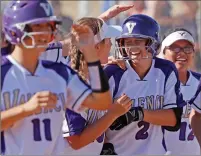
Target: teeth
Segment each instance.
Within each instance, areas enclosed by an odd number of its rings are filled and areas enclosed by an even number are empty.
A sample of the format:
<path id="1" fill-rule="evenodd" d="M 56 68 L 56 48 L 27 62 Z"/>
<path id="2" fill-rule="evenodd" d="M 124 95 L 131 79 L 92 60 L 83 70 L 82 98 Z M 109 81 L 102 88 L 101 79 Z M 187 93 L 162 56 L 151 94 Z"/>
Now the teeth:
<path id="1" fill-rule="evenodd" d="M 141 53 L 139 53 L 132 53 L 132 55 L 137 55 Z"/>
<path id="2" fill-rule="evenodd" d="M 186 61 L 186 59 L 177 59 L 177 61 Z"/>

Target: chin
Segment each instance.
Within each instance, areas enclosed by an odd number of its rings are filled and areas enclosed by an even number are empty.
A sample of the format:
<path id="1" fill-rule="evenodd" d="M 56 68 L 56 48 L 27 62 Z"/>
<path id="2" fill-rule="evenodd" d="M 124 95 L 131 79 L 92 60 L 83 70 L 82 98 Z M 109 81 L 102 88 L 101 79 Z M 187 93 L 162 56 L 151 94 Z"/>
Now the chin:
<path id="1" fill-rule="evenodd" d="M 101 64 L 107 64 L 108 62 L 108 58 L 104 59 L 100 59 Z"/>
<path id="2" fill-rule="evenodd" d="M 138 59 L 134 59 L 133 61 L 132 59 L 132 63 L 136 65 L 140 63 L 140 60 Z"/>
<path id="3" fill-rule="evenodd" d="M 176 65 L 177 70 L 180 71 L 186 71 L 187 70 L 185 66 L 183 65 Z"/>

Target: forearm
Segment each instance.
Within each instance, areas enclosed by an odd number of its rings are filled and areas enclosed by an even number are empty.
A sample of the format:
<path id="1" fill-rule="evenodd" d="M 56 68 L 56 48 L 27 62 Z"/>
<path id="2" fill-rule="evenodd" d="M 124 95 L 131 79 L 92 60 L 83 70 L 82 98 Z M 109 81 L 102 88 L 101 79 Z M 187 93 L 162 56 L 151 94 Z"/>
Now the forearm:
<path id="1" fill-rule="evenodd" d="M 8 129 L 8 128 L 18 121 L 32 114 L 30 113 L 29 113 L 24 110 L 24 105 L 26 104 L 22 104 L 22 105 L 17 106 L 1 112 L 1 131 Z"/>
<path id="2" fill-rule="evenodd" d="M 108 92 L 100 93 L 92 92 L 84 101 L 82 105 L 85 107 L 92 109 L 99 110 L 104 110 L 108 109 L 111 104 L 112 104 L 112 100 L 110 91 L 106 91 Z M 95 101 L 97 102 L 94 102 Z"/>
<path id="3" fill-rule="evenodd" d="M 111 92 L 110 94 L 108 79 L 105 74 L 100 63 L 100 61 L 96 61 L 96 62 L 86 64 L 88 65 L 88 67 L 89 75 L 92 92 L 85 100 L 83 104 L 83 106 L 93 109 L 100 110 L 107 110 L 112 102 Z"/>
<path id="4" fill-rule="evenodd" d="M 175 126 L 176 124 L 176 118 L 174 113 L 172 109 L 160 110 L 148 110 L 144 109 L 144 121 L 145 121 L 152 124 L 156 125 L 167 126 Z"/>
<path id="5" fill-rule="evenodd" d="M 106 114 L 101 118 L 94 123 L 86 127 L 83 132 L 79 135 L 73 136 L 68 138 L 69 143 L 71 144 L 72 148 L 77 149 L 79 149 L 89 144 L 95 140 L 105 132 L 111 124 L 115 121 L 117 117 L 113 115 L 114 114 L 108 112 L 107 114 Z"/>
<path id="6" fill-rule="evenodd" d="M 191 113 L 190 118 L 191 126 L 193 130 L 193 132 L 197 139 L 199 143 L 201 149 L 201 114 L 198 113 L 193 110 Z"/>

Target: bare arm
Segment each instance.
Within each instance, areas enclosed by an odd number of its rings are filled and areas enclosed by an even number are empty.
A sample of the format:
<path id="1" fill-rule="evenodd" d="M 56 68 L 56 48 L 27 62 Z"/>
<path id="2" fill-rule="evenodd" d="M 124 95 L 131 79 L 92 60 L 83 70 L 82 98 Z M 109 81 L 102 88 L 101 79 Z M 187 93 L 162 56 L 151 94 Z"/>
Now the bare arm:
<path id="1" fill-rule="evenodd" d="M 194 134 L 196 137 L 199 143 L 200 147 L 201 150 L 201 114 L 196 111 L 193 109 L 192 110 L 190 116 L 190 120 L 191 126 L 193 130 Z"/>
<path id="2" fill-rule="evenodd" d="M 112 123 L 120 116 L 126 113 L 131 107 L 132 102 L 130 98 L 129 99 L 126 95 L 122 95 L 113 105 L 112 104 L 108 112 L 100 119 L 83 130 L 80 135 L 74 135 L 66 138 L 73 149 L 79 149 L 91 143 L 107 130 Z"/>
<path id="3" fill-rule="evenodd" d="M 133 7 L 135 5 L 115 5 L 113 6 L 100 15 L 99 16 L 98 18 L 100 18 L 106 22 L 112 18 L 116 16 L 122 12 L 126 11 Z"/>
<path id="4" fill-rule="evenodd" d="M 32 114 L 30 112 L 26 112 L 24 108 L 24 105 L 26 104 L 22 104 L 22 105 L 17 106 L 1 112 L 1 131 L 7 130 L 10 127 L 15 123 L 20 120 Z"/>
<path id="5" fill-rule="evenodd" d="M 74 135 L 66 138 L 69 143 L 73 149 L 79 149 L 89 144 L 95 140 L 98 137 L 105 132 L 110 125 L 116 120 L 116 118 L 113 114 L 109 113 L 107 113 L 107 114 L 93 124 L 88 126 L 80 135 Z"/>
<path id="6" fill-rule="evenodd" d="M 105 110 L 109 108 L 109 106 L 112 102 L 112 98 L 109 90 L 109 86 L 107 78 L 102 68 L 97 52 L 95 48 L 94 37 L 94 35 L 92 31 L 89 27 L 85 26 L 74 25 L 73 28 L 74 31 L 71 33 L 75 36 L 72 36 L 72 40 L 74 44 L 78 47 L 83 54 L 85 59 L 86 60 L 89 74 L 90 88 L 91 92 L 85 99 L 85 101 L 83 98 L 82 106 L 98 110 Z"/>
<path id="7" fill-rule="evenodd" d="M 176 124 L 176 118 L 174 113 L 172 109 L 162 110 L 145 110 L 144 108 L 144 121 L 148 122 L 155 125 L 170 126 L 175 126 Z"/>
<path id="8" fill-rule="evenodd" d="M 22 119 L 32 114 L 41 110 L 41 107 L 46 108 L 54 108 L 57 102 L 57 98 L 56 95 L 53 94 L 48 91 L 43 91 L 35 94 L 28 102 L 15 107 L 9 109 L 1 112 L 1 131 L 6 130 L 12 126 L 13 124 Z"/>
<path id="9" fill-rule="evenodd" d="M 111 96 L 110 91 L 108 91 L 104 93 L 96 93 L 92 92 L 84 101 L 82 104 L 84 106 L 92 109 L 99 110 L 104 110 L 108 109 L 111 104 L 112 104 L 112 100 Z"/>

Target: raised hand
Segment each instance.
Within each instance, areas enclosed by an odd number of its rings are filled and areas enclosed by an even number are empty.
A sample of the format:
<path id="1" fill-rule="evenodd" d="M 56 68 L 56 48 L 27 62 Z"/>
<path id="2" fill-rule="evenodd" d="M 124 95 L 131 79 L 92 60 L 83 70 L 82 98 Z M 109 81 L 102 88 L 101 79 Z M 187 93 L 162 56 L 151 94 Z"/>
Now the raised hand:
<path id="1" fill-rule="evenodd" d="M 73 25 L 72 27 L 72 31 L 71 35 L 72 43 L 73 44 L 82 52 L 84 56 L 86 61 L 89 62 L 93 62 L 99 60 L 95 49 L 94 34 L 91 29 L 87 26 L 81 25 Z"/>
<path id="2" fill-rule="evenodd" d="M 122 5 L 115 5 L 110 8 L 99 16 L 99 18 L 103 19 L 105 22 L 121 13 L 122 12 L 126 11 L 134 7 L 134 5 L 126 5 L 120 4 Z"/>
<path id="3" fill-rule="evenodd" d="M 114 58 L 115 57 L 111 56 L 108 58 L 108 63 L 105 65 L 109 65 L 114 64 L 118 65 L 121 69 L 126 70 L 126 65 L 124 60 L 120 60 L 119 58 L 119 60 Z"/>

